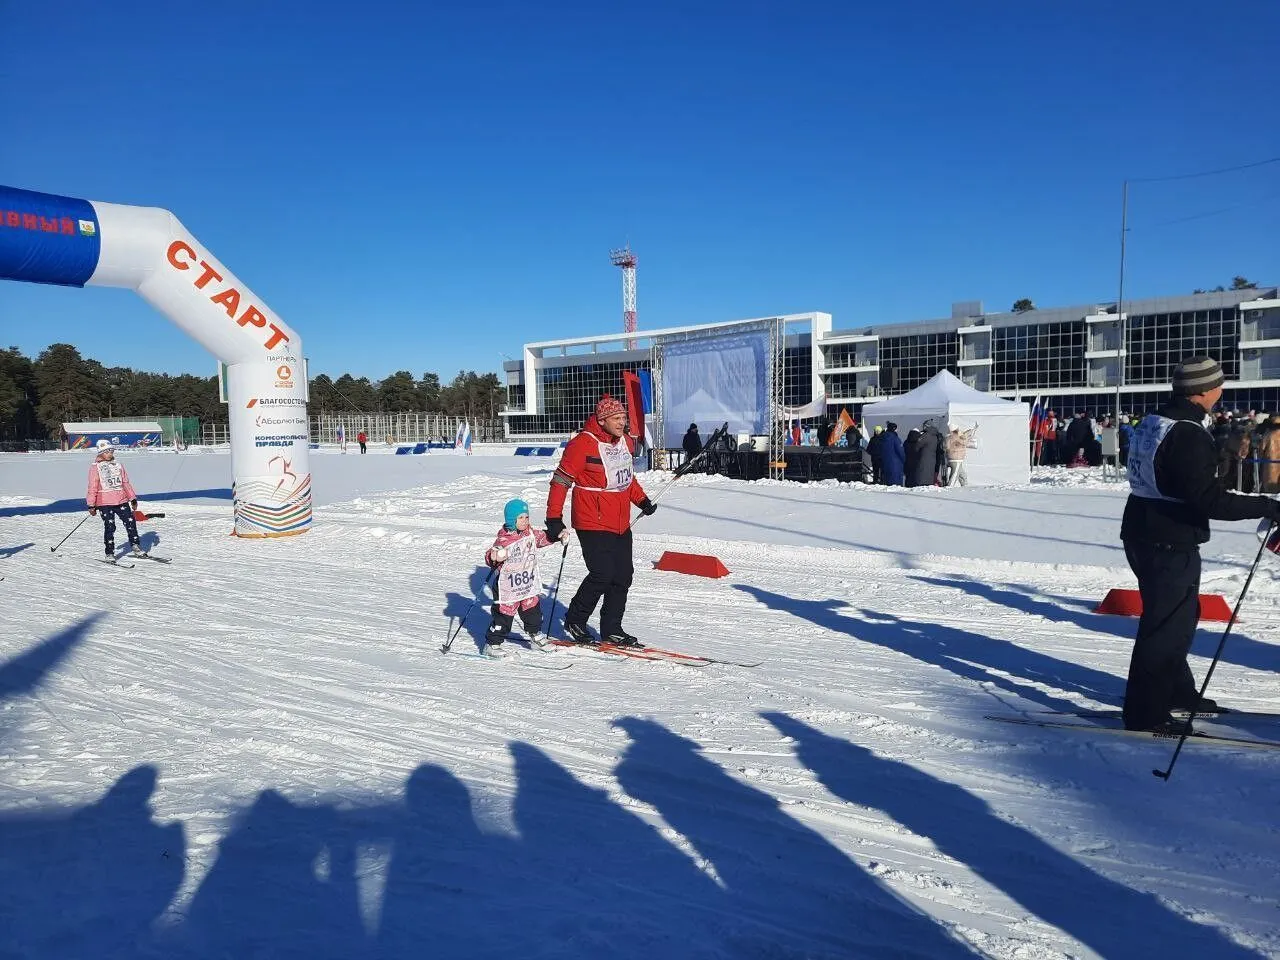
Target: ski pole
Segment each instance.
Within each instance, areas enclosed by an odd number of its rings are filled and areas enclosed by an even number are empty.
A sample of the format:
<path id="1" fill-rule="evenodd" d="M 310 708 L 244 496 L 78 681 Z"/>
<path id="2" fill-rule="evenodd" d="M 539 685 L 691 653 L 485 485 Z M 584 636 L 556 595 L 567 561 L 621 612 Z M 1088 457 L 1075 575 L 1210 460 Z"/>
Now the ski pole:
<path id="1" fill-rule="evenodd" d="M 483 597 L 486 589 L 492 586 L 497 570 L 495 566 L 490 573 L 486 581 L 485 586 L 475 598 L 459 622 L 457 629 L 449 636 L 446 642 L 441 648 L 442 653 L 448 653 L 455 639 L 460 633 L 473 610 Z"/>
<path id="2" fill-rule="evenodd" d="M 568 549 L 569 544 L 569 540 L 565 539 L 563 547 L 562 556 L 557 575 L 555 584 L 551 593 L 551 605 L 547 628 L 543 631 L 548 641 L 551 639 L 554 626 L 555 607 Z"/>
<path id="3" fill-rule="evenodd" d="M 80 528 L 87 519 L 89 519 L 90 514 L 86 514 L 58 544 L 50 548 L 52 552 L 56 552 L 56 550 Z"/>
<path id="4" fill-rule="evenodd" d="M 691 472 L 692 468 L 708 454 L 723 437 L 728 429 L 726 424 L 715 431 L 699 453 L 681 465 L 673 474 L 672 478 L 659 489 L 656 494 L 649 498 L 651 503 L 657 503 L 681 477 Z M 642 513 L 631 521 L 630 527 L 634 525 L 646 515 Z"/>
<path id="5" fill-rule="evenodd" d="M 1186 740 L 1191 733 L 1191 724 L 1196 712 L 1196 706 L 1203 697 L 1222 654 L 1227 639 L 1237 620 L 1239 610 L 1251 583 L 1264 551 L 1276 527 L 1276 523 L 1273 519 L 1269 524 L 1231 615 L 1199 691 L 1197 702 L 1189 711 L 1177 744 L 1167 769 L 1163 771 L 1156 769 L 1152 770 L 1153 775 L 1167 782 L 1171 774 Z"/>

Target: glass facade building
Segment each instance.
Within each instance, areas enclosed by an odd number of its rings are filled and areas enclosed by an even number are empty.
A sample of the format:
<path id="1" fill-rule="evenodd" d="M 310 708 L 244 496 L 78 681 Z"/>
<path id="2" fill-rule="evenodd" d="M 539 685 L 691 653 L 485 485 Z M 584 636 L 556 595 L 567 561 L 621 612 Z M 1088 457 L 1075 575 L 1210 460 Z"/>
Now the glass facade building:
<path id="1" fill-rule="evenodd" d="M 783 371 L 783 404 L 790 406 L 800 405 L 812 401 L 812 368 L 813 362 L 811 349 L 806 346 L 788 346 L 784 348 Z"/>
<path id="2" fill-rule="evenodd" d="M 790 315 L 786 339 L 782 367 L 784 403 L 794 408 L 823 396 L 829 417 L 845 406 L 856 416 L 865 404 L 915 389 L 943 369 L 977 389 L 1028 401 L 1038 397 L 1060 413 L 1079 409 L 1098 415 L 1114 411 L 1118 387 L 1124 413 L 1148 411 L 1166 399 L 1173 368 L 1186 357 L 1208 354 L 1222 363 L 1227 380 L 1221 409 L 1280 412 L 1280 288 L 1267 287 L 1125 301 L 1123 324 L 1116 303 L 1096 303 L 1021 312 L 985 313 L 977 301 L 953 305 L 951 318 L 833 330 L 829 313 Z M 602 392 L 622 393 L 621 371 L 648 368 L 649 349 L 616 335 L 526 345 L 524 361 L 508 361 L 508 436 L 563 436 L 577 430 Z M 528 378 L 536 377 L 537 410 L 530 410 Z M 592 349 L 591 358 L 569 355 L 571 349 Z M 719 324 L 677 330 L 713 330 Z M 615 350 L 593 353 L 609 343 Z"/>
<path id="3" fill-rule="evenodd" d="M 947 331 L 883 337 L 879 340 L 881 387 L 889 394 L 905 393 L 921 385 L 943 369 L 959 375 L 959 335 L 957 331 Z"/>
<path id="4" fill-rule="evenodd" d="M 1188 356 L 1207 355 L 1220 360 L 1227 380 L 1239 379 L 1240 318 L 1236 309 L 1211 309 L 1131 315 L 1128 322 L 1127 341 L 1126 382 L 1138 384 L 1168 383 L 1178 362 Z"/>
<path id="5" fill-rule="evenodd" d="M 624 373 L 648 368 L 647 360 L 636 359 L 627 361 L 578 363 L 571 365 L 550 367 L 540 372 L 537 382 L 539 415 L 521 419 L 522 432 L 531 435 L 570 435 L 580 430 L 586 419 L 593 414 L 597 400 L 606 393 L 619 398 L 625 397 Z M 508 410 L 517 405 L 517 395 L 512 388 L 519 388 L 519 404 L 523 405 L 523 385 L 508 384 Z"/>
<path id="6" fill-rule="evenodd" d="M 1084 385 L 1086 365 L 1085 357 L 1086 337 L 1085 322 L 1076 321 L 1039 324 L 1021 324 L 993 329 L 991 389 L 998 392 L 1025 389 L 1063 389 Z"/>

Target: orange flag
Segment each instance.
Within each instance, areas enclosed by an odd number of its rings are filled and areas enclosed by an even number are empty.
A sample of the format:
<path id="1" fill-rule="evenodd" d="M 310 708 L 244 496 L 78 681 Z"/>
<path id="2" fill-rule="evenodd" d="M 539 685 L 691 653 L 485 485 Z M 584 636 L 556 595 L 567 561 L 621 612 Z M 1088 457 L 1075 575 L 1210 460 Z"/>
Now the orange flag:
<path id="1" fill-rule="evenodd" d="M 855 428 L 854 422 L 847 410 L 843 407 L 831 433 L 828 443 L 829 446 L 836 446 L 838 442 L 847 430 Z"/>

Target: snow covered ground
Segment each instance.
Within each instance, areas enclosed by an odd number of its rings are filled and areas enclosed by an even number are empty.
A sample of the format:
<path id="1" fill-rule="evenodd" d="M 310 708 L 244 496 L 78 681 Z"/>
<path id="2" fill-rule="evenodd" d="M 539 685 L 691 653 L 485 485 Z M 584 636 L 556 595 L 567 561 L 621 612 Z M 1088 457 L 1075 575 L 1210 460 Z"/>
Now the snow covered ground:
<path id="1" fill-rule="evenodd" d="M 176 561 L 119 570 L 97 563 L 101 525 L 90 520 L 56 554 L 48 551 L 81 517 L 86 455 L 0 455 L 0 957 L 254 957 L 835 958 L 1280 957 L 1279 752 L 1188 746 L 1168 784 L 1150 775 L 1168 762 L 1169 745 L 996 723 L 985 714 L 1118 704 L 1135 623 L 1088 612 L 1110 585 L 1133 586 L 1116 538 L 1124 491 L 1086 471 L 1044 471 L 1024 488 L 912 491 L 684 478 L 636 530 L 636 575 L 626 625 L 651 643 L 724 659 L 765 661 L 757 669 L 641 662 L 570 649 L 495 663 L 475 656 L 487 617 L 477 610 L 449 656 L 438 647 L 486 578 L 480 562 L 509 497 L 526 497 L 541 520 L 550 464 L 493 451 L 490 456 L 313 456 L 317 517 L 309 535 L 270 543 L 232 539 L 226 454 L 121 454 L 148 508 L 168 517 L 143 525 L 145 543 Z M 1280 563 L 1267 556 L 1209 692 L 1235 705 L 1280 710 Z M 1257 546 L 1249 524 L 1220 528 L 1206 553 L 1207 587 L 1234 601 Z M 652 570 L 663 549 L 716 554 L 733 573 L 715 581 Z M 1201 677 L 1222 627 L 1200 633 L 1193 665 Z M 585 570 L 571 547 L 561 597 L 571 596 Z M 542 572 L 553 579 L 560 551 L 548 550 Z M 573 663 L 561 672 L 529 663 Z"/>

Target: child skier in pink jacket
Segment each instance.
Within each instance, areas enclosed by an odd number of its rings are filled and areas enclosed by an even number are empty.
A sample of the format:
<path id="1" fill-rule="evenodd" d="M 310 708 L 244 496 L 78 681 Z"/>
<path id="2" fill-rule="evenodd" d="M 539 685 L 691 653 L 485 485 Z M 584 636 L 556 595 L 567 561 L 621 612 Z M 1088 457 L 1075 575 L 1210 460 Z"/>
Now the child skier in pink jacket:
<path id="1" fill-rule="evenodd" d="M 531 529 L 528 504 L 522 500 L 516 499 L 507 503 L 504 509 L 504 524 L 491 547 L 485 554 L 486 563 L 497 569 L 498 581 L 492 619 L 486 633 L 485 654 L 494 657 L 506 656 L 502 646 L 513 625 L 514 616 L 518 611 L 526 635 L 536 644 L 543 620 L 540 602 L 543 585 L 539 571 L 537 551 L 554 543 L 544 531 Z M 560 541 L 566 540 L 570 534 L 566 531 L 561 534 Z"/>
<path id="2" fill-rule="evenodd" d="M 101 439 L 96 443 L 97 456 L 89 471 L 86 501 L 91 516 L 100 510 L 104 526 L 104 539 L 106 558 L 114 562 L 115 518 L 119 517 L 123 521 L 134 556 L 146 556 L 146 552 L 142 550 L 133 512 L 136 505 L 136 494 L 124 467 L 114 459 L 113 445 L 107 439 Z"/>

